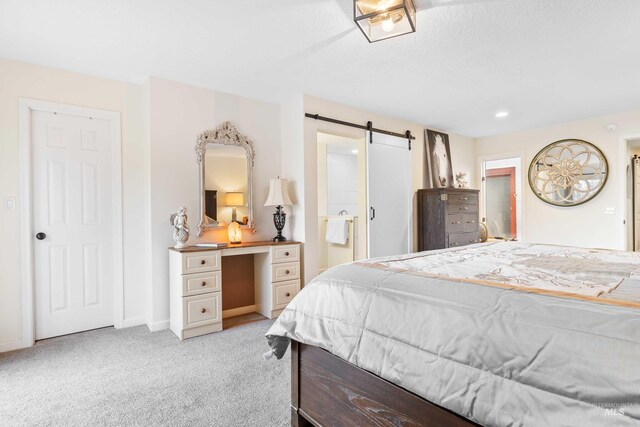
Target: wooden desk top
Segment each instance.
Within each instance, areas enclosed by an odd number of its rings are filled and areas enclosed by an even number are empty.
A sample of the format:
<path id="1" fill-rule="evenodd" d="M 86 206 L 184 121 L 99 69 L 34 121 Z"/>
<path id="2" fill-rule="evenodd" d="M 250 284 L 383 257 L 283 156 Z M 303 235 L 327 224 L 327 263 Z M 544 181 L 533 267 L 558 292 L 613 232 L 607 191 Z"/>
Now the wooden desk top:
<path id="1" fill-rule="evenodd" d="M 219 247 L 208 247 L 190 246 L 183 248 L 179 248 L 169 247 L 169 250 L 171 250 L 182 253 L 220 250 L 238 248 L 243 248 L 261 246 L 282 246 L 287 245 L 298 244 L 301 242 L 293 241 L 280 242 L 266 241 L 257 241 L 255 242 L 245 242 L 238 244 L 228 244 L 227 246 Z"/>

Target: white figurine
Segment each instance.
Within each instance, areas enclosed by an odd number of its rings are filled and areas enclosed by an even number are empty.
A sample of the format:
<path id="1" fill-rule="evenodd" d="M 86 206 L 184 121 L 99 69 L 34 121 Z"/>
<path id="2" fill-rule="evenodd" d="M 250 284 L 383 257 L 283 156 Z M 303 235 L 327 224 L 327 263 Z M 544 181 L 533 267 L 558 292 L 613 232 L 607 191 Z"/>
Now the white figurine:
<path id="1" fill-rule="evenodd" d="M 177 213 L 171 215 L 170 222 L 174 226 L 173 239 L 175 243 L 174 248 L 183 248 L 187 247 L 186 243 L 189 238 L 189 227 L 187 222 L 186 207 L 179 207 Z"/>
<path id="2" fill-rule="evenodd" d="M 469 184 L 468 178 L 466 172 L 460 172 L 456 175 L 456 179 L 457 187 L 460 188 L 468 188 Z"/>

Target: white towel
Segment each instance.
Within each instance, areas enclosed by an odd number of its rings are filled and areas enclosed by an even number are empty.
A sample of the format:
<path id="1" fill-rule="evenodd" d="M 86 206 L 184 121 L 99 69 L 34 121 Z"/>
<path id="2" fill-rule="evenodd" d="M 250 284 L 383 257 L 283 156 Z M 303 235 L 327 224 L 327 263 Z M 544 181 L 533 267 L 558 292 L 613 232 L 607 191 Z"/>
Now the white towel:
<path id="1" fill-rule="evenodd" d="M 348 238 L 348 224 L 346 219 L 338 218 L 329 218 L 327 223 L 326 232 L 326 238 L 325 236 L 327 242 L 342 245 L 346 245 Z"/>

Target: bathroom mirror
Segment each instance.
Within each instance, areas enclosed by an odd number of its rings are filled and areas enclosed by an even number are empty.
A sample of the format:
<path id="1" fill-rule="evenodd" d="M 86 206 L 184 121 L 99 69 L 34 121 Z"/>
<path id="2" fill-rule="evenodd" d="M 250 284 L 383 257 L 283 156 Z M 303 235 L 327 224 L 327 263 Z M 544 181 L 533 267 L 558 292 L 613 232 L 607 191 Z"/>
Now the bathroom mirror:
<path id="1" fill-rule="evenodd" d="M 229 122 L 225 122 L 214 130 L 206 131 L 198 136 L 196 146 L 197 158 L 200 174 L 200 213 L 201 217 L 197 230 L 198 237 L 207 229 L 220 229 L 225 228 L 232 222 L 237 222 L 243 228 L 255 231 L 254 225 L 252 189 L 252 181 L 255 152 L 252 141 L 242 134 Z"/>
<path id="2" fill-rule="evenodd" d="M 596 196 L 602 189 L 606 182 L 608 174 L 608 163 L 603 153 L 594 145 L 586 141 L 575 139 L 567 139 L 554 142 L 545 147 L 535 156 L 529 168 L 529 183 L 536 196 L 545 202 L 557 206 L 575 206 L 586 202 Z"/>

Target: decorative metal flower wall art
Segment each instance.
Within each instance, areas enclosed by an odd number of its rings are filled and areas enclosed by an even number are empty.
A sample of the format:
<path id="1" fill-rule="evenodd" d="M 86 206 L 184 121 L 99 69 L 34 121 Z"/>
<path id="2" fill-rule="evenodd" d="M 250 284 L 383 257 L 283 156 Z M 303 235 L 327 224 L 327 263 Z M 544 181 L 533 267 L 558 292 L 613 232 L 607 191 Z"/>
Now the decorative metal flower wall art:
<path id="1" fill-rule="evenodd" d="M 596 196 L 605 185 L 608 174 L 608 163 L 602 151 L 592 144 L 586 141 L 575 139 L 567 139 L 554 142 L 543 148 L 534 158 L 529 167 L 529 184 L 536 196 L 547 203 L 558 206 L 575 206 L 586 202 Z"/>

